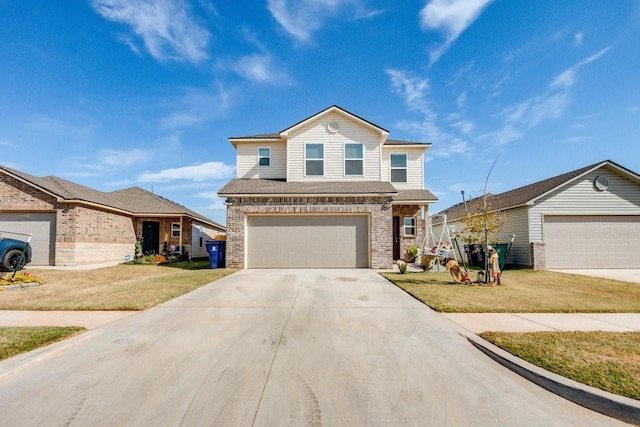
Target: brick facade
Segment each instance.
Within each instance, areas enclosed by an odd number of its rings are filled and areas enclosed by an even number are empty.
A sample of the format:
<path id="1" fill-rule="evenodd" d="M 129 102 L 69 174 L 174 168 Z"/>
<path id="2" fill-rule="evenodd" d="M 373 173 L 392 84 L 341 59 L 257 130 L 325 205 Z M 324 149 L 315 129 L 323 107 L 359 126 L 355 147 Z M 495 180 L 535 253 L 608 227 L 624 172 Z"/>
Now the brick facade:
<path id="1" fill-rule="evenodd" d="M 158 222 L 159 224 L 159 246 L 155 252 L 162 255 L 164 243 L 167 242 L 168 247 L 174 246 L 177 252 L 184 254 L 191 254 L 192 240 L 192 234 L 191 230 L 193 221 L 189 218 L 182 218 L 181 237 L 173 237 L 171 234 L 171 223 L 181 223 L 180 218 L 154 217 L 138 217 L 134 219 L 135 234 L 142 237 L 142 227 L 143 221 Z"/>
<path id="2" fill-rule="evenodd" d="M 134 219 L 130 216 L 103 209 L 78 204 L 60 203 L 55 197 L 13 177 L 0 172 L 0 212 L 30 212 L 55 213 L 56 218 L 54 226 L 55 238 L 54 265 L 81 265 L 111 262 L 123 262 L 126 255 L 134 256 L 136 235 L 140 235 L 142 219 Z M 187 252 L 191 246 L 191 219 L 183 219 L 182 244 Z M 170 222 L 180 222 L 180 219 L 148 218 L 161 222 L 161 243 L 163 236 L 170 236 Z M 180 245 L 179 238 L 168 238 L 170 244 Z"/>
<path id="3" fill-rule="evenodd" d="M 399 217 L 400 230 L 399 231 L 400 250 L 399 254 L 401 259 L 405 258 L 406 251 L 408 246 L 416 246 L 421 247 L 424 241 L 425 233 L 425 222 L 422 218 L 421 206 L 417 205 L 393 205 L 393 216 Z M 414 236 L 405 235 L 403 224 L 406 217 L 415 217 L 416 231 Z M 424 218 L 428 218 L 428 213 L 426 205 Z"/>
<path id="4" fill-rule="evenodd" d="M 65 208 L 57 211 L 56 227 L 55 265 L 81 265 L 110 262 L 123 262 L 126 255 L 133 257 L 134 253 L 135 237 L 131 217 L 80 205 L 69 205 Z"/>
<path id="5" fill-rule="evenodd" d="M 369 237 L 370 251 L 370 267 L 376 269 L 390 268 L 392 264 L 392 210 L 386 197 L 241 197 L 232 197 L 227 199 L 227 220 L 226 267 L 231 268 L 245 268 L 245 260 L 246 216 L 253 214 L 350 214 L 358 213 L 369 215 L 370 223 Z"/>

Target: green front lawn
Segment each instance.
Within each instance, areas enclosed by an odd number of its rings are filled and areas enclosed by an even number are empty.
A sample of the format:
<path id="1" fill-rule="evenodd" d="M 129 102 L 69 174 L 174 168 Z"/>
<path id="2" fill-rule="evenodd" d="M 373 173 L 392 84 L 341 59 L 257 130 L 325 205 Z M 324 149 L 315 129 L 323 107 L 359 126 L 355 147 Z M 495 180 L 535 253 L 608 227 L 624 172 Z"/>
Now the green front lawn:
<path id="1" fill-rule="evenodd" d="M 519 270 L 506 270 L 501 277 L 502 285 L 491 288 L 480 286 L 470 286 L 454 283 L 449 273 L 443 272 L 405 273 L 380 273 L 385 277 L 436 311 L 447 312 L 496 313 L 503 312 L 519 313 L 528 312 L 556 312 L 560 313 L 583 312 L 617 313 L 628 312 L 640 312 L 640 285 L 607 279 L 545 271 Z"/>

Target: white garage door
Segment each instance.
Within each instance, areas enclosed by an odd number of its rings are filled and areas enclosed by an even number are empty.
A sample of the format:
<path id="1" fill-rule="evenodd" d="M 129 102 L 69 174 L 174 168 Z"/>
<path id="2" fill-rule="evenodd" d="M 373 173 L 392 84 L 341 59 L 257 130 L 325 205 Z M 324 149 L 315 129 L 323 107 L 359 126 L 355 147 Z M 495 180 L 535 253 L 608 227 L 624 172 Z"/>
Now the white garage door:
<path id="1" fill-rule="evenodd" d="M 314 215 L 286 216 L 247 216 L 247 267 L 252 268 L 345 268 L 368 267 L 368 216 L 326 216 Z"/>
<path id="2" fill-rule="evenodd" d="M 4 237 L 26 240 L 27 237 L 13 235 L 7 232 L 15 232 L 33 235 L 30 244 L 32 248 L 32 261 L 30 265 L 34 266 L 39 265 L 53 265 L 55 254 L 55 213 L 0 213 L 0 231 L 3 231 Z"/>
<path id="3" fill-rule="evenodd" d="M 544 223 L 544 238 L 546 249 L 546 262 L 547 268 L 638 268 L 640 264 L 640 216 L 545 216 Z"/>

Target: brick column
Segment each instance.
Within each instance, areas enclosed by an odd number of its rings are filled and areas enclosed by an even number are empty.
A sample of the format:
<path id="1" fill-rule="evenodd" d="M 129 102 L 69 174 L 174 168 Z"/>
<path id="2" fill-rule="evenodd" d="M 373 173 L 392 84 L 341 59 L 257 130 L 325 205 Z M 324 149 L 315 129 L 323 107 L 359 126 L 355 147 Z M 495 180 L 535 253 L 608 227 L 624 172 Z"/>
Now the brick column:
<path id="1" fill-rule="evenodd" d="M 530 244 L 531 248 L 531 263 L 534 270 L 546 270 L 546 248 L 544 242 L 533 242 Z"/>

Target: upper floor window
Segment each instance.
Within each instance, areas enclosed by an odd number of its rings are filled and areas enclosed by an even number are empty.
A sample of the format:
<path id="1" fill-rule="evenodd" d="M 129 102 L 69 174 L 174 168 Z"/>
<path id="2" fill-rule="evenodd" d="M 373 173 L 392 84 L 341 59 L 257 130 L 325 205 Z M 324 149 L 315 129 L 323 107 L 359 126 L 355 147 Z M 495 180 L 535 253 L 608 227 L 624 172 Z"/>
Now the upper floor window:
<path id="1" fill-rule="evenodd" d="M 314 144 L 310 143 L 305 145 L 305 173 L 307 176 L 318 175 L 320 176 L 324 174 L 324 148 L 323 144 Z"/>
<path id="2" fill-rule="evenodd" d="M 363 175 L 363 143 L 345 143 L 344 150 L 344 157 L 345 161 L 344 170 L 345 175 Z"/>
<path id="3" fill-rule="evenodd" d="M 259 166 L 270 166 L 270 148 L 259 148 L 258 151 L 258 162 Z"/>
<path id="4" fill-rule="evenodd" d="M 390 154 L 390 182 L 407 182 L 407 154 Z"/>
<path id="5" fill-rule="evenodd" d="M 171 223 L 171 237 L 175 237 L 179 238 L 181 235 L 181 228 L 180 223 L 174 222 L 175 223 Z"/>

